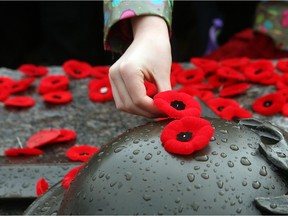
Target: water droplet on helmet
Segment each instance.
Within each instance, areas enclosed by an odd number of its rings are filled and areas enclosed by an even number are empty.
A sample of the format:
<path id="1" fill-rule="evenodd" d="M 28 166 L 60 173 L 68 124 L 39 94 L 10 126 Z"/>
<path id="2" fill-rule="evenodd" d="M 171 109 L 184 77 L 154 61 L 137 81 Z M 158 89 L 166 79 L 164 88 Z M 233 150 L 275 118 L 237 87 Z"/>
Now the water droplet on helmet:
<path id="1" fill-rule="evenodd" d="M 201 176 L 203 179 L 209 179 L 209 175 L 206 173 L 202 173 Z"/>
<path id="2" fill-rule="evenodd" d="M 150 160 L 152 158 L 152 154 L 150 153 L 149 153 L 145 156 L 145 160 Z"/>
<path id="3" fill-rule="evenodd" d="M 189 173 L 188 172 L 187 177 L 190 182 L 193 182 L 195 178 L 195 175 L 193 173 Z"/>
<path id="4" fill-rule="evenodd" d="M 272 204 L 271 202 L 270 207 L 273 209 L 277 208 L 277 204 L 273 203 Z"/>
<path id="5" fill-rule="evenodd" d="M 218 130 L 223 134 L 227 134 L 229 132 L 226 130 L 222 129 Z"/>
<path id="6" fill-rule="evenodd" d="M 258 181 L 253 181 L 252 185 L 254 189 L 259 189 L 261 187 L 261 183 Z"/>
<path id="7" fill-rule="evenodd" d="M 267 171 L 265 166 L 262 166 L 259 172 L 260 175 L 265 176 L 267 175 Z"/>
<path id="8" fill-rule="evenodd" d="M 138 149 L 137 149 L 133 151 L 134 156 L 135 155 L 139 154 L 140 150 Z"/>
<path id="9" fill-rule="evenodd" d="M 125 179 L 128 181 L 130 181 L 132 178 L 132 173 L 131 172 L 127 172 L 123 175 L 125 175 Z"/>
<path id="10" fill-rule="evenodd" d="M 197 161 L 208 161 L 209 159 L 210 158 L 206 155 L 202 155 L 204 156 L 198 156 L 194 159 Z"/>
<path id="11" fill-rule="evenodd" d="M 232 161 L 228 161 L 227 163 L 230 168 L 234 167 L 234 163 Z"/>
<path id="12" fill-rule="evenodd" d="M 222 180 L 218 180 L 217 183 L 218 188 L 222 189 L 223 188 L 224 182 Z"/>
<path id="13" fill-rule="evenodd" d="M 151 200 L 151 196 L 148 194 L 144 194 L 143 197 L 144 200 L 147 201 Z"/>
<path id="14" fill-rule="evenodd" d="M 240 161 L 242 165 L 249 166 L 251 165 L 251 163 L 248 159 L 247 157 L 241 157 Z"/>
<path id="15" fill-rule="evenodd" d="M 219 155 L 223 158 L 226 158 L 228 156 L 224 153 L 222 153 Z"/>
<path id="16" fill-rule="evenodd" d="M 230 149 L 234 151 L 238 151 L 239 149 L 239 147 L 237 145 L 233 144 L 231 146 L 230 144 Z"/>
<path id="17" fill-rule="evenodd" d="M 115 154 L 116 153 L 120 152 L 126 147 L 124 146 L 120 146 L 114 149 Z"/>

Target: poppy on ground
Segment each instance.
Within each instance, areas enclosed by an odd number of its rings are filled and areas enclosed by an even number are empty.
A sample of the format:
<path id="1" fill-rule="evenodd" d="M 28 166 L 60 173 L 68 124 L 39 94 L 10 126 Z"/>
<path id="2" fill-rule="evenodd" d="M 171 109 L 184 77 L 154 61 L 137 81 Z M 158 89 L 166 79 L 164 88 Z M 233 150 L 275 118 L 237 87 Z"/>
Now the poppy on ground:
<path id="1" fill-rule="evenodd" d="M 17 96 L 9 98 L 4 101 L 5 106 L 9 106 L 22 107 L 30 107 L 35 105 L 35 100 L 32 98 L 28 96 Z"/>
<path id="2" fill-rule="evenodd" d="M 70 159 L 74 161 L 80 161 L 85 162 L 89 160 L 91 156 L 93 156 L 99 149 L 99 148 L 88 145 L 81 145 L 77 146 L 73 146 L 66 151 L 66 156 Z"/>
<path id="3" fill-rule="evenodd" d="M 186 85 L 191 84 L 200 83 L 204 80 L 205 76 L 204 75 L 204 71 L 200 68 L 192 68 L 184 70 L 176 76 L 176 80 L 179 84 Z"/>
<path id="4" fill-rule="evenodd" d="M 219 116 L 221 116 L 221 114 L 226 107 L 231 106 L 236 107 L 240 107 L 239 103 L 236 101 L 232 99 L 228 98 L 224 98 L 218 97 L 219 98 L 215 98 L 206 101 L 207 105 Z"/>
<path id="5" fill-rule="evenodd" d="M 1 86 L 0 84 L 0 102 L 2 102 L 6 100 L 8 97 L 9 99 L 10 93 L 11 95 L 9 88 L 8 88 L 4 86 Z"/>
<path id="6" fill-rule="evenodd" d="M 211 73 L 215 73 L 217 69 L 219 66 L 218 62 L 214 60 L 210 59 L 200 58 L 194 57 L 190 59 L 190 62 L 196 66 L 200 68 L 202 68 L 205 73 L 206 74 Z"/>
<path id="7" fill-rule="evenodd" d="M 243 108 L 234 106 L 227 106 L 229 107 L 225 107 L 221 113 L 221 115 L 220 117 L 227 120 L 232 120 L 244 118 L 249 118 L 253 117 L 252 113 L 251 113 L 247 110 Z"/>
<path id="8" fill-rule="evenodd" d="M 12 78 L 8 77 L 0 76 L 0 86 L 9 88 L 13 85 L 14 81 Z"/>
<path id="9" fill-rule="evenodd" d="M 51 142 L 51 141 L 55 139 L 60 135 L 60 131 L 55 129 L 45 129 L 36 133 L 30 137 L 26 143 L 26 145 L 28 148 L 32 148 L 39 147 Z"/>
<path id="10" fill-rule="evenodd" d="M 77 136 L 75 131 L 74 130 L 66 129 L 60 129 L 59 131 L 60 133 L 57 138 L 56 138 L 49 142 L 53 143 L 64 142 L 76 139 L 76 135 Z"/>
<path id="11" fill-rule="evenodd" d="M 64 91 L 68 89 L 69 81 L 68 77 L 64 75 L 51 75 L 43 78 L 42 79 L 39 84 L 38 91 L 38 93 L 43 94 L 50 92 L 57 91 Z"/>
<path id="12" fill-rule="evenodd" d="M 284 75 L 280 76 L 276 83 L 277 90 L 278 89 L 287 89 L 288 87 L 288 73 L 286 74 L 282 74 Z"/>
<path id="13" fill-rule="evenodd" d="M 44 154 L 42 153 L 44 152 L 39 149 L 33 148 L 12 148 L 10 149 L 5 150 L 5 152 L 4 152 L 6 156 L 32 156 Z"/>
<path id="14" fill-rule="evenodd" d="M 287 73 L 288 71 L 288 59 L 279 59 L 276 64 L 276 68 L 280 71 L 284 73 Z"/>
<path id="15" fill-rule="evenodd" d="M 220 76 L 216 74 L 212 75 L 208 78 L 209 85 L 210 84 L 216 88 L 218 88 L 224 86 L 228 86 L 233 84 L 237 82 L 236 81 L 235 79 L 231 79 Z"/>
<path id="16" fill-rule="evenodd" d="M 37 66 L 33 64 L 25 64 L 21 65 L 18 69 L 20 72 L 28 76 L 38 77 L 43 76 L 44 76 L 48 73 L 48 69 L 46 67 L 42 66 Z"/>
<path id="17" fill-rule="evenodd" d="M 84 164 L 81 165 L 76 167 L 70 170 L 63 178 L 61 184 L 62 182 L 62 186 L 64 189 L 68 189 L 71 183 L 74 179 L 79 171 L 83 166 Z"/>
<path id="18" fill-rule="evenodd" d="M 154 103 L 157 107 L 160 110 L 167 114 L 169 117 L 174 118 L 182 118 L 188 116 L 200 117 L 201 113 L 201 108 L 199 102 L 196 100 L 190 95 L 183 92 L 179 92 L 174 90 L 170 90 L 168 91 L 160 92 L 154 96 Z"/>
<path id="19" fill-rule="evenodd" d="M 191 117 L 186 117 L 179 120 L 174 120 L 166 125 L 163 130 L 161 134 L 160 139 L 163 144 L 166 151 L 177 154 L 186 155 L 191 154 L 195 151 L 199 150 L 205 147 L 209 142 L 212 136 L 213 136 L 214 130 L 209 121 L 201 118 Z"/>
<path id="20" fill-rule="evenodd" d="M 73 99 L 72 93 L 68 91 L 56 91 L 54 92 L 50 92 L 42 95 L 42 99 L 46 102 L 57 104 L 63 104 L 71 102 Z"/>
<path id="21" fill-rule="evenodd" d="M 11 87 L 10 90 L 11 94 L 12 94 L 24 91 L 30 87 L 31 85 L 35 80 L 35 78 L 31 77 L 25 77 L 27 78 L 22 78 L 22 79 L 18 81 L 14 81 L 14 82 Z"/>
<path id="22" fill-rule="evenodd" d="M 220 76 L 228 79 L 241 80 L 245 80 L 245 76 L 240 72 L 235 69 L 234 69 L 230 67 L 224 66 L 217 68 L 216 74 Z"/>
<path id="23" fill-rule="evenodd" d="M 94 82 L 90 85 L 89 86 L 89 98 L 91 101 L 98 102 L 102 102 L 111 101 L 113 98 L 112 92 L 112 88 L 110 83 L 108 79 L 100 79 L 102 80 L 98 80 L 98 82 Z"/>
<path id="24" fill-rule="evenodd" d="M 46 178 L 42 178 L 38 180 L 36 184 L 36 193 L 37 197 L 41 196 L 43 194 L 48 190 L 49 186 L 48 182 L 44 179 Z"/>
<path id="25" fill-rule="evenodd" d="M 224 66 L 230 67 L 235 69 L 239 69 L 244 68 L 243 67 L 248 65 L 250 61 L 250 59 L 246 57 L 238 57 L 234 58 L 229 58 L 221 61 L 221 65 Z"/>
<path id="26" fill-rule="evenodd" d="M 80 79 L 85 78 L 90 76 L 93 70 L 92 66 L 89 64 L 88 63 L 76 60 L 69 60 L 65 62 L 64 63 L 62 67 L 65 73 L 72 77 L 76 79 Z"/>
<path id="27" fill-rule="evenodd" d="M 224 88 L 219 91 L 219 96 L 224 97 L 229 97 L 237 95 L 242 93 L 246 91 L 251 85 L 252 84 L 246 83 L 242 82 L 244 83 L 239 83 L 224 87 Z"/>

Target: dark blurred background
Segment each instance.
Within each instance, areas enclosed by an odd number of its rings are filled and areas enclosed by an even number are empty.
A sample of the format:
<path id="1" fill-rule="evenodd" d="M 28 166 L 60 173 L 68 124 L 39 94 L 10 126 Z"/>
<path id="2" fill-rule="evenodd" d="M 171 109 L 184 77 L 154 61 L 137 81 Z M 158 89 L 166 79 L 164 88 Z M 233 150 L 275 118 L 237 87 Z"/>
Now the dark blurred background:
<path id="1" fill-rule="evenodd" d="M 116 61 L 119 56 L 103 50 L 103 8 L 102 1 L 36 1 L 22 2 L 0 2 L 0 67 L 16 68 L 23 63 L 31 63 L 45 65 L 62 65 L 65 60 L 72 59 L 76 59 L 86 61 L 94 65 L 109 65 Z M 173 61 L 182 62 L 187 62 L 192 56 L 202 56 L 205 52 L 209 38 L 208 32 L 214 18 L 222 18 L 224 25 L 218 38 L 219 45 L 224 43 L 234 34 L 246 28 L 252 27 L 254 19 L 254 15 L 257 1 L 174 1 L 172 42 L 173 56 Z"/>

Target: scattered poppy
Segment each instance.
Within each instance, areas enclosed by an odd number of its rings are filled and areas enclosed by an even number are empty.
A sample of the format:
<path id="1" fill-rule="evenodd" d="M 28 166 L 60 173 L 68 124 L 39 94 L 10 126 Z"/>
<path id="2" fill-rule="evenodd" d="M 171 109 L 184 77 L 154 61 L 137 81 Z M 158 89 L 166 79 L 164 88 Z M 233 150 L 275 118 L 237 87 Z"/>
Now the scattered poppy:
<path id="1" fill-rule="evenodd" d="M 238 84 L 234 84 L 229 86 L 224 87 L 221 91 L 220 89 L 219 96 L 224 97 L 229 97 L 237 95 L 242 93 L 246 91 L 251 85 L 252 84 L 246 83 L 236 83 Z"/>
<path id="2" fill-rule="evenodd" d="M 38 89 L 38 93 L 43 94 L 50 92 L 57 91 L 64 91 L 68 89 L 69 81 L 68 77 L 64 75 L 51 75 L 43 78 L 42 79 L 40 82 Z"/>
<path id="3" fill-rule="evenodd" d="M 171 67 L 171 74 L 175 75 L 176 77 L 183 69 L 183 68 L 181 64 L 177 62 L 172 62 Z"/>
<path id="4" fill-rule="evenodd" d="M 48 182 L 44 179 L 46 178 L 42 178 L 38 180 L 36 184 L 36 191 L 37 197 L 41 196 L 43 194 L 48 190 L 49 186 Z"/>
<path id="5" fill-rule="evenodd" d="M 108 66 L 96 66 L 92 68 L 91 72 L 91 76 L 95 77 L 97 79 L 108 78 L 109 71 L 110 67 Z"/>
<path id="6" fill-rule="evenodd" d="M 288 103 L 285 103 L 282 108 L 281 111 L 282 115 L 286 117 L 288 117 Z"/>
<path id="7" fill-rule="evenodd" d="M 278 60 L 276 64 L 276 68 L 280 71 L 284 73 L 287 73 L 288 71 L 288 59 L 281 59 L 279 60 Z"/>
<path id="8" fill-rule="evenodd" d="M 32 148 L 13 148 L 5 150 L 5 152 L 4 152 L 6 156 L 28 156 L 39 155 L 43 154 L 43 151 L 39 150 L 41 149 Z"/>
<path id="9" fill-rule="evenodd" d="M 108 79 L 100 79 L 102 80 L 98 80 L 98 82 L 93 82 L 90 87 L 89 90 L 89 98 L 91 101 L 98 102 L 104 102 L 112 100 L 113 98 L 111 85 Z"/>
<path id="10" fill-rule="evenodd" d="M 55 139 L 60 135 L 60 132 L 61 131 L 53 129 L 49 130 L 44 129 L 46 130 L 42 130 L 31 136 L 26 143 L 26 145 L 28 148 L 32 148 L 39 147 L 51 142 L 51 141 Z"/>
<path id="11" fill-rule="evenodd" d="M 0 84 L 0 102 L 2 102 L 6 100 L 10 95 L 10 91 L 9 88 L 8 88 L 4 86 L 1 86 Z"/>
<path id="12" fill-rule="evenodd" d="M 64 72 L 72 77 L 76 79 L 80 79 L 85 78 L 90 76 L 93 70 L 92 66 L 89 64 L 88 63 L 76 60 L 69 60 L 65 62 L 64 61 L 63 68 Z"/>
<path id="13" fill-rule="evenodd" d="M 154 103 L 157 107 L 160 110 L 167 114 L 169 117 L 174 118 L 182 118 L 186 116 L 189 116 L 200 117 L 201 113 L 201 108 L 199 102 L 196 100 L 191 96 L 190 95 L 183 92 L 178 92 L 173 90 L 169 90 L 169 91 L 160 92 L 154 96 Z"/>
<path id="14" fill-rule="evenodd" d="M 84 164 L 81 165 L 76 167 L 72 169 L 66 174 L 62 180 L 62 186 L 64 189 L 68 189 L 71 183 L 74 179 L 79 171 L 83 166 Z"/>
<path id="15" fill-rule="evenodd" d="M 14 81 L 14 80 L 8 77 L 0 76 L 0 86 L 8 87 L 9 88 L 13 85 Z"/>
<path id="16" fill-rule="evenodd" d="M 79 146 L 73 146 L 66 151 L 66 156 L 71 160 L 76 161 L 80 161 L 85 162 L 89 160 L 91 156 L 93 156 L 99 149 L 99 148 L 87 145 L 83 145 Z"/>
<path id="17" fill-rule="evenodd" d="M 156 94 L 157 94 L 158 90 L 156 85 L 153 83 L 145 80 L 144 83 L 146 90 L 146 95 L 149 95 L 147 96 L 152 97 Z"/>
<path id="18" fill-rule="evenodd" d="M 235 79 L 231 79 L 220 76 L 216 74 L 212 75 L 208 78 L 209 85 L 210 84 L 216 88 L 218 88 L 224 86 L 228 86 L 233 84 L 237 82 L 236 81 Z"/>
<path id="19" fill-rule="evenodd" d="M 177 154 L 186 155 L 191 154 L 195 151 L 199 150 L 205 147 L 209 142 L 214 132 L 214 130 L 209 121 L 201 118 L 191 117 L 186 117 L 179 120 L 175 120 L 171 122 L 166 125 L 161 134 L 160 139 L 163 144 L 166 151 Z"/>
<path id="20" fill-rule="evenodd" d="M 191 68 L 193 69 L 189 69 L 183 70 L 180 74 L 179 72 L 176 78 L 176 81 L 180 84 L 185 85 L 197 83 L 201 83 L 204 79 L 204 71 L 200 68 Z"/>
<path id="21" fill-rule="evenodd" d="M 235 57 L 237 58 L 232 58 L 226 59 L 221 61 L 221 65 L 224 66 L 230 67 L 235 69 L 239 69 L 243 68 L 243 67 L 248 65 L 250 61 L 250 59 L 246 57 Z"/>
<path id="22" fill-rule="evenodd" d="M 194 85 L 190 86 L 191 85 L 188 85 L 183 87 L 177 90 L 180 92 L 183 92 L 188 94 L 192 96 L 196 96 L 202 100 L 204 101 L 214 98 L 214 94 L 211 91 L 207 90 L 203 90 L 196 88 L 194 88 Z"/>
<path id="23" fill-rule="evenodd" d="M 4 101 L 5 106 L 9 106 L 22 107 L 30 107 L 35 105 L 35 100 L 32 98 L 28 96 L 14 96 L 16 97 L 9 98 Z"/>
<path id="24" fill-rule="evenodd" d="M 44 76 L 48 73 L 48 69 L 45 67 L 41 66 L 37 66 L 33 64 L 25 64 L 21 65 L 18 69 L 19 71 L 28 76 L 38 77 L 43 76 Z"/>
<path id="25" fill-rule="evenodd" d="M 214 60 L 202 58 L 198 58 L 194 57 L 190 59 L 190 62 L 196 66 L 202 68 L 205 73 L 205 74 L 212 73 L 216 72 L 216 70 L 219 66 L 218 62 Z"/>
<path id="26" fill-rule="evenodd" d="M 234 100 L 229 98 L 225 98 L 217 97 L 219 98 L 215 98 L 206 101 L 207 105 L 219 116 L 221 116 L 222 111 L 227 107 L 230 106 L 237 107 L 241 106 Z"/>
<path id="27" fill-rule="evenodd" d="M 252 105 L 252 109 L 256 112 L 260 114 L 265 115 L 267 116 L 276 114 L 281 111 L 286 101 L 285 97 L 281 94 L 277 93 L 271 93 L 258 98 Z"/>
<path id="28" fill-rule="evenodd" d="M 67 91 L 57 91 L 48 93 L 42 95 L 42 99 L 46 102 L 57 104 L 63 104 L 71 102 L 73 100 L 73 96 L 72 96 L 71 92 Z"/>
<path id="29" fill-rule="evenodd" d="M 11 87 L 10 89 L 11 93 L 12 94 L 24 91 L 28 88 L 29 88 L 31 84 L 35 81 L 35 78 L 29 77 L 25 77 L 27 78 L 24 78 L 18 81 L 14 81 L 14 82 Z"/>
<path id="30" fill-rule="evenodd" d="M 247 110 L 243 108 L 234 106 L 229 106 L 225 108 L 224 108 L 222 112 L 220 117 L 227 120 L 232 120 L 244 118 L 250 118 L 254 116 Z"/>
<path id="31" fill-rule="evenodd" d="M 283 76 L 280 76 L 276 83 L 277 90 L 278 89 L 284 89 L 288 88 L 288 73 L 285 74 L 281 75 Z"/>
<path id="32" fill-rule="evenodd" d="M 57 138 L 52 140 L 52 141 L 49 142 L 53 143 L 64 142 L 76 139 L 76 135 L 77 136 L 74 130 L 64 129 L 60 129 L 59 131 L 60 133 Z"/>
<path id="33" fill-rule="evenodd" d="M 230 67 L 222 66 L 217 69 L 216 74 L 220 76 L 228 79 L 241 80 L 245 80 L 245 76 L 241 73 L 237 71 L 237 70 Z"/>

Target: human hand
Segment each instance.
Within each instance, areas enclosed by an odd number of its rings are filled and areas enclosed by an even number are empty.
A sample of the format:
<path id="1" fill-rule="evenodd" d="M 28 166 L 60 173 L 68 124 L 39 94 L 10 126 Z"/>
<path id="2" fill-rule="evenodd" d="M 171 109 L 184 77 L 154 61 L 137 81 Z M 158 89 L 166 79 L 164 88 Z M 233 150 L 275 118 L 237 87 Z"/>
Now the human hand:
<path id="1" fill-rule="evenodd" d="M 139 115 L 150 118 L 158 117 L 164 115 L 153 105 L 153 99 L 146 95 L 146 89 L 144 85 L 145 80 L 155 83 L 158 89 L 158 92 L 169 90 L 171 89 L 170 79 L 171 61 L 172 63 L 171 48 L 168 30 L 166 22 L 162 18 L 155 16 L 140 16 L 131 19 L 134 36 L 134 40 L 124 54 L 110 67 L 109 76 L 112 88 L 114 100 L 117 109 L 133 114 Z"/>

